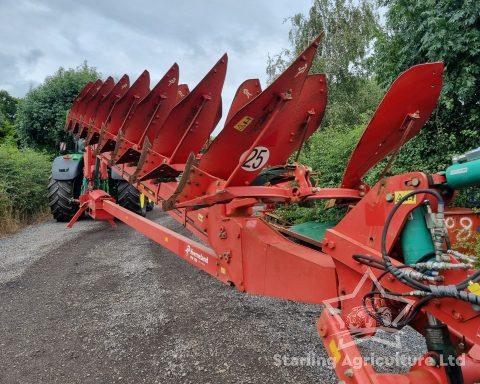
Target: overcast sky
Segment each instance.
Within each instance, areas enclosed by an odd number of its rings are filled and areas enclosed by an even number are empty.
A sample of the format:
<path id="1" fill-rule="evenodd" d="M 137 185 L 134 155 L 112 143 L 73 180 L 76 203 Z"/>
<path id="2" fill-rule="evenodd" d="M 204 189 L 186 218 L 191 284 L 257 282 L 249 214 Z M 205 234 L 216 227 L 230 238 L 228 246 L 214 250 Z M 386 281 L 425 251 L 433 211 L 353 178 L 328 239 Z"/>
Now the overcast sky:
<path id="1" fill-rule="evenodd" d="M 75 68 L 86 59 L 90 66 L 94 66 L 105 76 L 111 75 L 117 78 L 126 72 L 133 82 L 144 69 L 149 70 L 153 86 L 175 61 L 180 65 L 180 81 L 189 85 L 191 90 L 225 52 L 229 55 L 228 70 L 223 92 L 224 114 L 228 111 L 234 92 L 241 82 L 248 78 L 259 78 L 265 88 L 267 56 L 277 53 L 288 46 L 289 23 L 284 23 L 284 19 L 300 12 L 307 13 L 312 0 L 164 0 L 138 1 L 90 0 L 51 0 L 47 1 L 11 0 L 0 0 L 0 88 L 18 97 L 24 96 L 30 87 L 37 85 L 61 66 L 65 68 Z"/>

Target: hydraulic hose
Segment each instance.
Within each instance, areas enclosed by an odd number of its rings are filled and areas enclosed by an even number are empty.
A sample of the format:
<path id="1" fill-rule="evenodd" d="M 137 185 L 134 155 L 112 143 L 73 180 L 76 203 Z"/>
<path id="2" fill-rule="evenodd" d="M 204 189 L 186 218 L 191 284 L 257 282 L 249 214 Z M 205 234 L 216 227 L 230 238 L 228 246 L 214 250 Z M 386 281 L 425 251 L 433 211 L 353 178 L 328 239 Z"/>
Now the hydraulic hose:
<path id="1" fill-rule="evenodd" d="M 473 275 L 455 285 L 427 285 L 405 275 L 401 269 L 392 264 L 387 252 L 386 245 L 386 240 L 390 224 L 395 214 L 401 205 L 408 199 L 415 195 L 425 193 L 433 196 L 437 199 L 438 205 L 438 214 L 442 219 L 444 212 L 444 200 L 438 191 L 427 189 L 420 189 L 408 193 L 398 200 L 388 215 L 382 232 L 381 243 L 381 252 L 385 268 L 400 281 L 414 289 L 423 291 L 435 297 L 453 297 L 475 304 L 480 305 L 480 296 L 467 292 L 463 291 L 468 285 L 470 281 L 476 282 L 480 277 L 480 271 L 476 271 Z"/>

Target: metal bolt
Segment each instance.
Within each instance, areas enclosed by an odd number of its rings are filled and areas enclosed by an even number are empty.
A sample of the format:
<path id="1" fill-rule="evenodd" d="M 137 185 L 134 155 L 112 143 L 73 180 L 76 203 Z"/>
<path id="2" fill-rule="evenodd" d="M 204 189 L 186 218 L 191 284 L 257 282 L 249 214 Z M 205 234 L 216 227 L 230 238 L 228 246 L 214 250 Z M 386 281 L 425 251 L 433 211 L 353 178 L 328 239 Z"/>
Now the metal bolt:
<path id="1" fill-rule="evenodd" d="M 394 194 L 392 193 L 388 193 L 386 196 L 386 201 L 388 202 L 392 202 L 394 199 Z"/>
<path id="2" fill-rule="evenodd" d="M 221 226 L 223 227 L 220 227 L 218 236 L 219 236 L 220 239 L 226 239 L 227 237 L 227 233 L 225 227 Z"/>
<path id="3" fill-rule="evenodd" d="M 353 377 L 353 370 L 350 368 L 346 370 L 345 371 L 344 373 L 346 377 L 351 378 Z"/>
<path id="4" fill-rule="evenodd" d="M 463 319 L 463 317 L 461 313 L 454 311 L 453 312 L 453 318 L 458 321 L 462 321 Z"/>
<path id="5" fill-rule="evenodd" d="M 412 177 L 411 184 L 414 187 L 416 187 L 420 185 L 420 181 L 419 178 L 415 177 L 413 179 Z"/>
<path id="6" fill-rule="evenodd" d="M 322 326 L 319 327 L 319 333 L 321 337 L 326 337 L 328 333 L 328 331 L 326 327 L 322 325 Z"/>

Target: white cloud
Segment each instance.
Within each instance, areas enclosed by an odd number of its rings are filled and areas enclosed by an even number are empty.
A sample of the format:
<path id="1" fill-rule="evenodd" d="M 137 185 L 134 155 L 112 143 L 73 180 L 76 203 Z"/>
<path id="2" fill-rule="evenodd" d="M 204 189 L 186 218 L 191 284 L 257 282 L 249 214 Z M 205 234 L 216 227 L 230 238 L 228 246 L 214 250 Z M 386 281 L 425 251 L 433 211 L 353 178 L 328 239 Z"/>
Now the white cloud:
<path id="1" fill-rule="evenodd" d="M 0 0 L 0 39 L 2 47 L 0 54 L 0 87 L 19 97 L 23 96 L 30 86 L 38 84 L 61 66 L 67 68 L 79 66 L 85 59 L 104 75 L 118 76 L 127 72 L 133 81 L 145 68 L 151 72 L 152 86 L 175 61 L 180 65 L 180 82 L 187 82 L 192 89 L 224 52 L 229 53 L 229 66 L 223 93 L 225 115 L 238 85 L 247 78 L 260 78 L 264 87 L 266 79 L 265 71 L 268 54 L 274 54 L 288 46 L 288 36 L 289 24 L 282 21 L 299 12 L 306 13 L 312 0 L 220 0 L 132 1 L 55 0 L 47 1 L 19 0 Z"/>

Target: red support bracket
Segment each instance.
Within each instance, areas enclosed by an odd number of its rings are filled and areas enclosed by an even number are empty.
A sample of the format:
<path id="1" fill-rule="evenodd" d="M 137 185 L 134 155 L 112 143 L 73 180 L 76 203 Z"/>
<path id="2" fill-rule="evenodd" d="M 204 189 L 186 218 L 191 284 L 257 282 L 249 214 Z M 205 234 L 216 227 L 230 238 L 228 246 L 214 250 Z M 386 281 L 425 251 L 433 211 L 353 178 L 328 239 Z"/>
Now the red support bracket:
<path id="1" fill-rule="evenodd" d="M 428 364 L 431 353 L 428 353 L 417 360 L 417 363 L 413 365 L 408 373 L 404 374 L 389 374 L 377 373 L 372 366 L 364 358 L 360 352 L 346 325 L 335 309 L 325 308 L 322 313 L 317 323 L 317 329 L 340 381 L 346 384 L 449 384 L 443 367 Z"/>
<path id="2" fill-rule="evenodd" d="M 103 209 L 103 205 L 105 201 L 110 201 L 115 204 L 115 199 L 104 191 L 102 190 L 94 190 L 81 195 L 79 199 L 80 203 L 79 209 L 74 216 L 70 221 L 67 226 L 68 228 L 72 228 L 75 223 L 80 217 L 84 212 L 88 210 L 89 215 L 95 220 L 101 220 L 108 221 L 112 227 L 116 227 L 116 225 L 113 221 L 115 217 Z"/>
<path id="3" fill-rule="evenodd" d="M 88 201 L 84 201 L 84 202 L 80 204 L 80 206 L 78 210 L 72 218 L 67 225 L 67 228 L 72 228 L 73 226 L 80 217 L 85 211 L 87 208 Z"/>

